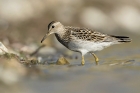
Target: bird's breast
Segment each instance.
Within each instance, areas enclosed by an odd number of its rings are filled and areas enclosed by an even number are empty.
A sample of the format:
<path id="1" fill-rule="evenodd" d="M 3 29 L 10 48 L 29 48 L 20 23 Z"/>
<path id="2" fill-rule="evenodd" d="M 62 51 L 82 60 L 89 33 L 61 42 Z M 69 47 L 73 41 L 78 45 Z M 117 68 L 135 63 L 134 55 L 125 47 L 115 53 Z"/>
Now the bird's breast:
<path id="1" fill-rule="evenodd" d="M 63 45 L 68 48 L 68 40 L 63 38 L 59 35 L 57 34 L 55 34 L 56 37 L 59 42 Z"/>

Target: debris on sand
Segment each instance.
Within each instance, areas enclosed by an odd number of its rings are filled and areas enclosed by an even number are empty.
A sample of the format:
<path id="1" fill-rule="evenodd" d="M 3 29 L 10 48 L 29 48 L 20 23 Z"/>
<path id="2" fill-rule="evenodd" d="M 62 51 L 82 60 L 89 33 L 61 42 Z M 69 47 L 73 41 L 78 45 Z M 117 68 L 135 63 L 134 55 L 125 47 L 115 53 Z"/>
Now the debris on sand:
<path id="1" fill-rule="evenodd" d="M 8 49 L 4 46 L 2 42 L 0 42 L 0 55 L 7 53 L 8 53 Z"/>

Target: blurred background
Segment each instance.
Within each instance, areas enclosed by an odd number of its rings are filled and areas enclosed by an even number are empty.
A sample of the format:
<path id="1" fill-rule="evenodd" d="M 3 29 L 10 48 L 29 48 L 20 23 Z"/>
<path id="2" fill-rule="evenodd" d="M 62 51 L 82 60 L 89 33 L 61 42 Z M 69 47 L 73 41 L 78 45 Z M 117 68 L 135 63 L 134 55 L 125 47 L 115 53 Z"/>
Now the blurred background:
<path id="1" fill-rule="evenodd" d="M 70 66 L 53 66 L 43 65 L 27 67 L 23 65 L 19 64 L 18 60 L 12 59 L 11 62 L 15 64 L 3 63 L 1 62 L 10 62 L 7 59 L 1 58 L 0 67 L 0 90 L 4 93 L 26 93 L 39 93 L 37 92 L 46 93 L 48 90 L 48 93 L 52 93 L 57 92 L 57 93 L 68 92 L 66 93 L 75 92 L 80 92 L 82 93 L 95 91 L 97 93 L 116 93 L 120 92 L 127 93 L 139 93 L 140 91 L 139 86 L 140 82 L 137 82 L 139 75 L 138 71 L 140 70 L 140 65 L 139 61 L 140 57 L 139 43 L 140 37 L 140 0 L 0 0 L 0 41 L 8 48 L 10 52 L 18 55 L 22 52 L 25 56 L 29 55 L 33 57 L 27 57 L 30 58 L 34 58 L 45 62 L 49 60 L 56 61 L 59 57 L 63 55 L 69 60 L 71 64 L 76 64 L 76 67 Z M 101 59 L 101 64 L 105 63 L 108 65 L 102 65 L 97 67 L 94 65 L 92 56 L 87 55 L 87 65 L 83 67 L 77 66 L 77 64 L 80 64 L 80 56 L 78 53 L 74 53 L 70 51 L 65 48 L 55 39 L 54 35 L 52 35 L 46 39 L 44 43 L 45 47 L 41 48 L 38 53 L 33 53 L 42 45 L 40 42 L 43 37 L 46 33 L 48 29 L 47 27 L 50 22 L 55 20 L 60 21 L 62 24 L 71 26 L 86 27 L 105 33 L 109 34 L 116 35 L 128 36 L 132 38 L 132 43 L 124 45 L 118 45 L 111 48 L 113 49 L 105 49 L 103 52 L 97 53 Z M 113 63 L 118 67 L 107 67 Z M 125 62 L 129 64 L 125 68 L 123 65 Z M 119 73 L 120 69 L 122 70 L 121 73 Z M 128 78 L 129 74 L 131 78 Z M 109 74 L 106 76 L 107 72 Z M 104 77 L 104 79 L 100 77 Z M 136 75 L 133 77 L 131 76 Z M 77 82 L 80 81 L 81 83 Z"/>
<path id="2" fill-rule="evenodd" d="M 34 41 L 35 42 L 40 43 L 40 39 L 44 36 L 47 30 L 47 26 L 51 21 L 56 20 L 61 22 L 65 25 L 78 26 L 83 27 L 87 27 L 98 30 L 105 33 L 112 34 L 117 33 L 115 34 L 126 33 L 123 35 L 127 35 L 127 33 L 134 34 L 140 34 L 140 5 L 140 1 L 138 0 L 116 0 L 118 1 L 112 0 L 86 0 L 88 1 L 82 0 L 75 0 L 77 1 L 71 0 L 20 0 L 22 1 L 16 0 L 0 0 L 0 34 L 1 41 L 2 40 L 6 38 L 11 42 L 19 42 L 30 43 Z"/>

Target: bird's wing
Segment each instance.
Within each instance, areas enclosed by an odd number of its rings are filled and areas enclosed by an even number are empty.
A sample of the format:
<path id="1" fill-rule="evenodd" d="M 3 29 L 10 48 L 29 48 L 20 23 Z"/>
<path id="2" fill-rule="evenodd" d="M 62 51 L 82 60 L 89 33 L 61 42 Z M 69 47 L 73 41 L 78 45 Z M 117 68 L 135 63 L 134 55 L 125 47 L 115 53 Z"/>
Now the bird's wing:
<path id="1" fill-rule="evenodd" d="M 108 41 L 108 37 L 111 37 L 109 35 L 105 34 L 95 31 L 92 30 L 87 28 L 80 28 L 76 27 L 70 28 L 69 26 L 69 31 L 71 32 L 70 36 L 72 40 L 73 38 L 79 40 L 77 39 L 81 39 L 85 41 L 101 42 L 108 42 L 111 40 Z"/>

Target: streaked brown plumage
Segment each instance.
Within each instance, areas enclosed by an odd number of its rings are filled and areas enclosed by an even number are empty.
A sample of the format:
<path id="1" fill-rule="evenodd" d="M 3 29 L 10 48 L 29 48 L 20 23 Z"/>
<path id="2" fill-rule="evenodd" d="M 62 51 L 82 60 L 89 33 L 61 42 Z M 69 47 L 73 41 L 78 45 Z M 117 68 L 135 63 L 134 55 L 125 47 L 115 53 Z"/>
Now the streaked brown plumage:
<path id="1" fill-rule="evenodd" d="M 99 51 L 105 48 L 106 47 L 107 47 L 114 44 L 119 44 L 123 42 L 128 42 L 132 41 L 128 38 L 130 37 L 122 36 L 117 36 L 105 34 L 98 32 L 97 31 L 86 28 L 75 27 L 65 26 L 60 23 L 61 22 L 52 21 L 48 26 L 48 32 L 44 37 L 41 42 L 43 42 L 47 36 L 54 33 L 59 42 L 69 49 L 74 51 L 79 52 L 82 54 L 82 61 L 81 63 L 83 66 L 84 62 L 84 55 L 89 52 L 90 53 L 95 57 L 96 64 L 99 61 L 97 57 L 93 52 L 95 51 Z"/>

